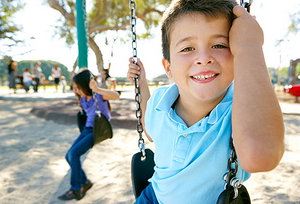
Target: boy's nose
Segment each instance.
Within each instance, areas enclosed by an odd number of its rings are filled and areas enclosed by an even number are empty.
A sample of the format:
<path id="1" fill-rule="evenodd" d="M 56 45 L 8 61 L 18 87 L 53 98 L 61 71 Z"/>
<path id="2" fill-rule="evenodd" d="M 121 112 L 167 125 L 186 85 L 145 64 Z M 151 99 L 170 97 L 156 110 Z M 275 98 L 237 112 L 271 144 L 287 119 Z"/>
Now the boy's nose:
<path id="1" fill-rule="evenodd" d="M 198 65 L 203 65 L 212 64 L 214 60 L 212 56 L 207 52 L 199 52 L 197 55 L 196 60 L 195 58 L 195 63 Z"/>

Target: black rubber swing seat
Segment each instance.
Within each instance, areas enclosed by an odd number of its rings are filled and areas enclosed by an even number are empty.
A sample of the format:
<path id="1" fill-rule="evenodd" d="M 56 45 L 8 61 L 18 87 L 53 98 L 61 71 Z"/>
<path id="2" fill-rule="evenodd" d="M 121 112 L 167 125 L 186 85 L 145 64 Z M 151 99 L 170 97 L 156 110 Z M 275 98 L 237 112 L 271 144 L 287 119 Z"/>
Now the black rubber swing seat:
<path id="1" fill-rule="evenodd" d="M 136 199 L 141 193 L 149 184 L 148 179 L 151 178 L 154 172 L 154 165 L 155 167 L 154 158 L 154 153 L 149 149 L 145 149 L 146 157 L 143 161 L 142 158 L 141 152 L 139 152 L 133 155 L 131 165 L 131 177 L 134 195 Z"/>

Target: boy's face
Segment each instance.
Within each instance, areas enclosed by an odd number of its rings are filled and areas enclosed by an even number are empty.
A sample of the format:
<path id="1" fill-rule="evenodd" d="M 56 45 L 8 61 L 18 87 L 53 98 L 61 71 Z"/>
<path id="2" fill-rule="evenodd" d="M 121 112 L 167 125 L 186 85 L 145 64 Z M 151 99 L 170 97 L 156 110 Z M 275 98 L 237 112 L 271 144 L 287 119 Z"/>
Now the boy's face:
<path id="1" fill-rule="evenodd" d="M 206 102 L 213 102 L 223 97 L 226 92 L 227 88 L 231 83 L 233 79 L 233 57 L 230 51 L 228 39 L 229 25 L 226 18 L 208 18 L 200 14 L 194 13 L 196 14 L 183 15 L 178 18 L 173 25 L 170 32 L 170 62 L 163 58 L 163 64 L 168 77 L 173 78 L 179 89 L 180 96 L 189 100 L 194 100 Z"/>

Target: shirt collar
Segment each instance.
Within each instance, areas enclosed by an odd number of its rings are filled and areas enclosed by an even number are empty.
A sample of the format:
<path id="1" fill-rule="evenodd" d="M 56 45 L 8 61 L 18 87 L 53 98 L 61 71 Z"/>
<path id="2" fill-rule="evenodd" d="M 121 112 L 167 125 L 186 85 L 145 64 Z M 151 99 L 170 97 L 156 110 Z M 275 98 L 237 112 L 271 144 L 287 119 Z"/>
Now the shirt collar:
<path id="1" fill-rule="evenodd" d="M 220 118 L 227 109 L 232 103 L 234 86 L 234 82 L 232 82 L 228 88 L 226 94 L 220 103 L 210 112 L 209 116 L 204 118 L 201 120 L 201 124 L 197 125 L 201 125 L 203 129 L 206 129 L 206 123 L 211 124 L 215 124 Z M 174 103 L 177 99 L 179 95 L 179 91 L 177 86 L 176 84 L 172 84 L 171 86 L 167 88 L 167 89 L 158 102 L 157 106 L 154 108 L 157 110 L 166 111 L 168 112 Z"/>
<path id="2" fill-rule="evenodd" d="M 177 99 L 179 95 L 179 91 L 177 85 L 175 84 L 173 84 L 169 87 L 168 87 L 164 94 L 163 94 L 161 98 L 158 102 L 157 106 L 154 108 L 157 110 L 166 111 L 168 112 L 174 103 Z"/>
<path id="3" fill-rule="evenodd" d="M 213 109 L 209 115 L 207 123 L 211 124 L 215 124 L 220 118 L 227 109 L 232 103 L 233 95 L 234 86 L 234 82 L 232 82 L 228 88 L 226 94 L 220 103 Z"/>

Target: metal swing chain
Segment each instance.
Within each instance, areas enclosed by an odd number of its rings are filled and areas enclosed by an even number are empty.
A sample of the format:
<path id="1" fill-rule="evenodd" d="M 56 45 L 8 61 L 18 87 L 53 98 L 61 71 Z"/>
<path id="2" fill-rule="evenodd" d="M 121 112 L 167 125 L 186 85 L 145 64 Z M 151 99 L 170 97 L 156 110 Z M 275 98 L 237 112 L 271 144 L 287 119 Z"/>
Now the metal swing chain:
<path id="1" fill-rule="evenodd" d="M 93 90 L 92 92 L 92 96 L 94 100 L 94 103 L 96 108 L 95 112 L 100 119 L 101 116 L 101 112 L 99 107 L 97 97 L 96 99 L 96 94 Z M 91 71 L 89 71 L 90 73 L 90 80 L 95 80 L 95 79 Z"/>
<path id="2" fill-rule="evenodd" d="M 142 136 L 143 128 L 141 120 L 142 116 L 142 111 L 140 103 L 141 101 L 141 97 L 139 83 L 139 76 L 134 80 L 135 84 L 135 92 L 136 112 L 136 117 L 138 121 L 137 124 L 137 131 L 139 135 L 138 146 L 142 155 L 142 158 L 145 158 L 146 154 L 145 153 L 145 147 L 144 140 Z M 135 14 L 136 8 L 136 3 L 134 0 L 130 0 L 129 4 L 130 12 L 131 10 L 130 21 L 131 26 L 132 46 L 134 63 L 137 64 L 137 44 L 136 25 L 136 18 Z"/>
<path id="3" fill-rule="evenodd" d="M 234 188 L 234 192 L 235 194 L 233 198 L 234 200 L 238 195 L 238 187 L 239 189 L 242 185 L 242 182 L 237 178 L 235 177 L 237 173 L 238 169 L 237 155 L 236 154 L 233 142 L 233 139 L 231 135 L 230 142 L 230 147 L 231 151 L 230 153 L 230 157 L 228 161 L 228 173 L 225 174 L 224 180 L 226 181 L 225 185 L 225 189 L 230 185 Z M 240 0 L 240 5 L 247 9 L 247 12 L 250 13 L 250 7 L 253 1 L 254 0 L 250 0 L 247 2 L 243 0 Z M 234 166 L 233 168 L 231 167 Z"/>
<path id="4" fill-rule="evenodd" d="M 226 181 L 225 186 L 225 190 L 230 185 L 234 188 L 234 192 L 235 194 L 233 198 L 234 200 L 238 195 L 238 187 L 239 189 L 242 185 L 242 182 L 237 178 L 235 177 L 238 170 L 238 165 L 237 158 L 235 150 L 233 143 L 233 139 L 231 136 L 230 141 L 230 147 L 231 151 L 230 153 L 230 157 L 228 161 L 228 168 L 229 172 L 225 174 L 224 180 Z M 235 167 L 232 167 L 233 166 Z"/>
<path id="5" fill-rule="evenodd" d="M 86 1 L 84 0 L 82 0 L 82 9 L 84 21 L 86 34 L 87 44 L 87 48 L 89 48 L 89 44 L 88 37 L 89 39 L 88 32 L 87 15 L 86 8 Z M 94 100 L 94 102 L 96 109 L 95 111 L 98 117 L 100 118 L 101 116 L 101 112 L 99 107 L 97 98 L 96 97 L 96 93 L 92 91 L 92 96 Z M 91 71 L 89 69 L 90 75 L 90 80 L 95 80 L 95 79 Z"/>
<path id="6" fill-rule="evenodd" d="M 240 0 L 240 5 L 244 7 L 246 10 L 247 8 L 247 10 L 250 14 L 250 7 L 253 1 L 254 0 L 243 1 L 245 0 Z"/>

